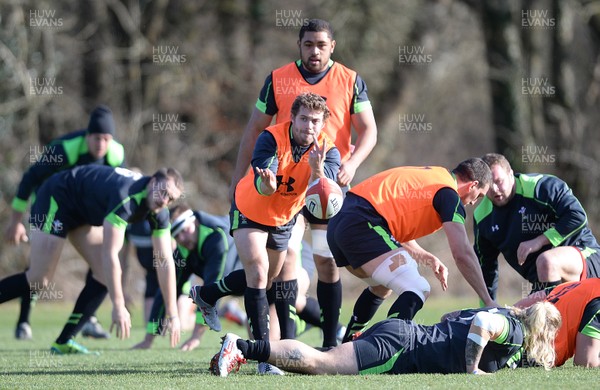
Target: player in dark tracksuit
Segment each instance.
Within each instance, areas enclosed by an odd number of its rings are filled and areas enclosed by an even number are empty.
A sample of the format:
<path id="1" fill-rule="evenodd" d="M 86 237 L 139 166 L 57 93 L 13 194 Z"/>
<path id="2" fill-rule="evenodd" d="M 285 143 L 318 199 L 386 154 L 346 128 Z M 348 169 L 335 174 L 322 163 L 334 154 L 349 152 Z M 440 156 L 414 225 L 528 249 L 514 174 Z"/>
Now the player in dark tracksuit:
<path id="1" fill-rule="evenodd" d="M 9 242 L 16 244 L 27 239 L 26 230 L 22 222 L 23 215 L 26 211 L 29 198 L 35 199 L 35 192 L 47 178 L 57 172 L 81 165 L 96 164 L 118 167 L 124 164 L 124 147 L 114 139 L 115 127 L 110 109 L 105 106 L 97 106 L 91 114 L 87 129 L 72 132 L 54 140 L 44 147 L 30 151 L 30 159 L 35 161 L 23 175 L 16 194 L 11 205 L 13 209 L 10 222 L 5 234 L 5 239 Z M 36 301 L 37 294 L 21 296 L 21 309 L 15 335 L 17 339 L 29 339 L 32 335 L 29 323 L 29 317 L 32 303 Z M 93 337 L 108 337 L 106 333 L 95 320 L 88 328 L 88 334 Z M 91 278 L 91 273 L 87 273 L 87 279 Z"/>
<path id="2" fill-rule="evenodd" d="M 417 324 L 411 321 L 393 318 L 379 322 L 353 341 L 345 343 L 325 352 L 319 351 L 297 340 L 263 341 L 244 340 L 230 333 L 224 337 L 221 351 L 212 359 L 210 369 L 213 374 L 224 376 L 248 359 L 261 361 L 265 360 L 285 370 L 309 374 L 353 374 L 470 373 L 476 374 L 491 373 L 506 367 L 515 368 L 524 356 L 530 361 L 535 361 L 548 370 L 554 363 L 553 339 L 561 324 L 560 312 L 549 302 L 539 302 L 524 311 L 518 309 L 496 308 L 471 309 L 447 314 L 439 323 L 428 326 Z"/>
<path id="3" fill-rule="evenodd" d="M 475 250 L 480 261 L 485 281 L 491 296 L 495 299 L 498 282 L 498 256 L 501 252 L 509 265 L 533 285 L 532 292 L 557 285 L 562 282 L 578 280 L 600 276 L 600 246 L 588 226 L 585 210 L 564 181 L 552 175 L 534 174 L 513 174 L 512 170 L 502 155 L 491 154 L 483 157 L 491 168 L 494 183 L 474 213 Z M 529 291 L 523 291 L 523 295 L 527 295 Z"/>
<path id="4" fill-rule="evenodd" d="M 173 256 L 175 261 L 176 269 L 177 290 L 180 295 L 184 285 L 192 275 L 196 275 L 203 279 L 205 284 L 216 282 L 234 270 L 242 267 L 233 243 L 233 238 L 228 234 L 229 226 L 229 218 L 217 216 L 201 211 L 193 211 L 188 208 L 176 206 L 179 210 L 174 215 L 183 210 L 173 222 L 171 233 L 178 243 Z M 153 342 L 154 336 L 160 334 L 163 330 L 165 311 L 161 292 L 157 290 L 147 325 L 147 333 L 144 341 L 137 345 L 136 348 L 149 348 Z M 198 313 L 196 319 L 196 326 L 191 337 L 185 344 L 193 342 L 197 344 L 205 331 L 202 315 Z M 179 235 L 185 229 L 190 229 L 190 224 L 194 224 L 193 234 L 188 243 L 184 237 Z"/>
<path id="5" fill-rule="evenodd" d="M 56 174 L 47 180 L 39 189 L 31 212 L 30 221 L 32 228 L 30 267 L 27 272 L 8 277 L 0 281 L 0 304 L 32 290 L 41 290 L 51 280 L 67 236 L 90 265 L 97 280 L 91 278 L 77 300 L 73 314 L 52 348 L 54 353 L 89 353 L 86 349 L 73 341 L 72 337 L 101 303 L 109 288 L 113 302 L 113 323 L 117 324 L 117 336 L 129 337 L 130 317 L 125 307 L 120 277 L 121 273 L 118 256 L 127 224 L 147 218 L 153 230 L 154 252 L 163 263 L 159 269 L 159 278 L 162 287 L 168 291 L 168 306 L 174 332 L 172 343 L 176 343 L 179 335 L 179 325 L 174 290 L 175 285 L 169 231 L 169 213 L 166 206 L 181 195 L 183 186 L 181 177 L 177 171 L 170 169 L 159 170 L 151 177 L 143 176 L 122 168 L 114 168 L 97 165 L 86 165 Z M 94 228 L 102 225 L 102 230 Z"/>

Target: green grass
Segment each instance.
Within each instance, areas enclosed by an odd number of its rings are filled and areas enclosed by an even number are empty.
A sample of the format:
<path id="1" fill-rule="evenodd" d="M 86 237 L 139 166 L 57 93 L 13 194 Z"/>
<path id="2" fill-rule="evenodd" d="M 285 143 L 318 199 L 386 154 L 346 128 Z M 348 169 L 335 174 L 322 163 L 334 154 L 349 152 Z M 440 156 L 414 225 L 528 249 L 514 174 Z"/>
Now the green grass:
<path id="1" fill-rule="evenodd" d="M 240 372 L 227 378 L 218 378 L 208 374 L 208 361 L 219 349 L 219 334 L 207 331 L 200 348 L 190 352 L 183 352 L 169 348 L 166 338 L 156 339 L 153 350 L 133 351 L 128 349 L 143 338 L 143 329 L 139 313 L 134 313 L 136 320 L 131 339 L 123 341 L 112 338 L 108 340 L 77 340 L 92 350 L 102 351 L 100 356 L 55 356 L 49 354 L 49 346 L 56 337 L 72 308 L 71 304 L 53 304 L 41 302 L 34 309 L 32 316 L 34 341 L 16 341 L 13 336 L 18 307 L 14 302 L 0 306 L 0 388 L 87 389 L 117 389 L 126 388 L 159 389 L 176 388 L 261 389 L 321 389 L 436 388 L 451 389 L 474 388 L 533 388 L 538 389 L 593 388 L 597 385 L 598 371 L 575 368 L 568 361 L 567 366 L 548 372 L 538 369 L 503 370 L 493 375 L 485 376 L 461 375 L 430 375 L 310 376 L 288 374 L 284 377 L 270 377 L 256 375 L 256 365 L 252 363 L 242 366 Z M 429 300 L 416 319 L 420 323 L 433 323 L 448 309 L 455 309 L 471 305 L 475 302 L 446 299 Z M 299 338 L 311 345 L 320 345 L 320 333 L 316 330 L 310 330 Z M 102 324 L 109 324 L 110 306 L 106 302 L 98 313 Z M 244 329 L 224 322 L 224 330 L 244 334 Z M 344 307 L 343 319 L 348 318 L 349 307 Z M 387 311 L 387 307 L 382 307 L 379 312 L 379 319 Z"/>

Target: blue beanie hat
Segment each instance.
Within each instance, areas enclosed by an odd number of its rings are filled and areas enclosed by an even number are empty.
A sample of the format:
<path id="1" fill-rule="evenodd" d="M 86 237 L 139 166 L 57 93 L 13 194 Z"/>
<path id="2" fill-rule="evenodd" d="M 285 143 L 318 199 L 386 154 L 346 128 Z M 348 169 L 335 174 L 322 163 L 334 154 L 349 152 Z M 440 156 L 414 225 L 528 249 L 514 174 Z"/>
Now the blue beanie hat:
<path id="1" fill-rule="evenodd" d="M 114 136 L 115 132 L 115 125 L 113 120 L 112 111 L 106 105 L 101 105 L 97 106 L 91 114 L 90 119 L 87 130 L 87 134 L 93 134 L 97 133 L 102 134 L 109 134 Z"/>

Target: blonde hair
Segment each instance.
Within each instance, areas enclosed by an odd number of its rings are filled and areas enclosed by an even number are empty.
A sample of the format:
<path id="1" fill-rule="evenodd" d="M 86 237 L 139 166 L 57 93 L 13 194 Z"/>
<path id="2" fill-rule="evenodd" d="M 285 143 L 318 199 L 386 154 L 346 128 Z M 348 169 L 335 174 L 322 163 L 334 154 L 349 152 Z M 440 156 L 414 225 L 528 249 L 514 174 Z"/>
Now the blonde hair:
<path id="1" fill-rule="evenodd" d="M 534 304 L 526 309 L 512 308 L 511 312 L 515 317 L 519 319 L 524 326 L 526 331 L 524 344 L 523 346 L 526 352 L 529 363 L 542 366 L 547 370 L 554 366 L 555 358 L 554 340 L 559 329 L 562 323 L 561 315 L 557 308 L 551 303 L 543 301 Z"/>

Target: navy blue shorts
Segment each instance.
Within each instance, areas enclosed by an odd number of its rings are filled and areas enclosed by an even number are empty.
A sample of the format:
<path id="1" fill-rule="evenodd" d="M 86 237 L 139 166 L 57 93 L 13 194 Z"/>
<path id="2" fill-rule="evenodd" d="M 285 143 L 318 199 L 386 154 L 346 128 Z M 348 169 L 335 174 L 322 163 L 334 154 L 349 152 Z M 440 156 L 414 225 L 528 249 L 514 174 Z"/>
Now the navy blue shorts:
<path id="1" fill-rule="evenodd" d="M 390 231 L 386 220 L 362 197 L 348 193 L 339 213 L 329 220 L 327 231 L 327 238 L 329 246 L 338 267 L 350 266 L 354 268 L 358 268 L 377 257 L 388 252 L 401 247 Z"/>
<path id="2" fill-rule="evenodd" d="M 251 228 L 261 230 L 268 233 L 267 248 L 278 251 L 282 251 L 287 250 L 290 237 L 298 215 L 297 213 L 287 224 L 280 226 L 268 226 L 253 221 L 243 215 L 239 210 L 234 200 L 230 210 L 230 234 L 232 235 L 233 231 L 237 229 Z"/>
<path id="3" fill-rule="evenodd" d="M 409 372 L 402 367 L 411 366 L 403 361 L 408 359 L 415 344 L 415 339 L 416 333 L 412 322 L 396 319 L 388 319 L 375 324 L 352 342 L 356 356 L 359 374 L 397 374 Z M 397 353 L 401 355 L 393 359 Z"/>
<path id="4" fill-rule="evenodd" d="M 66 182 L 61 180 L 64 176 L 55 175 L 44 182 L 37 192 L 35 201 L 32 206 L 29 220 L 30 224 L 30 230 L 38 230 L 59 237 L 66 238 L 68 232 L 78 227 L 86 224 L 85 219 L 73 205 L 72 196 Z"/>

